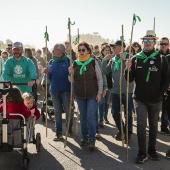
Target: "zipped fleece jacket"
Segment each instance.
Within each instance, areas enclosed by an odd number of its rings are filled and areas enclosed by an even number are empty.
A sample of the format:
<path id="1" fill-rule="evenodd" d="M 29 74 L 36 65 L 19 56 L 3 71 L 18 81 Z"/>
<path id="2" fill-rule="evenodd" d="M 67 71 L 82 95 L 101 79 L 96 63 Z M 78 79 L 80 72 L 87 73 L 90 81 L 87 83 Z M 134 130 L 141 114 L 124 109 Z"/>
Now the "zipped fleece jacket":
<path id="1" fill-rule="evenodd" d="M 69 74 L 68 69 L 70 66 L 70 61 L 68 57 L 66 60 L 64 60 L 57 62 L 53 60 L 53 59 L 49 61 L 48 68 L 49 73 L 50 87 L 50 91 L 53 92 L 59 93 L 62 92 L 70 92 L 70 83 L 68 78 Z"/>
<path id="2" fill-rule="evenodd" d="M 27 83 L 32 80 L 36 80 L 37 79 L 37 75 L 35 66 L 31 59 L 27 58 L 28 57 L 22 56 L 22 57 L 19 61 L 14 58 L 16 57 L 12 56 L 5 62 L 3 73 L 3 77 L 4 81 L 11 81 L 13 83 Z M 19 89 L 23 92 L 21 93 L 28 92 L 28 93 L 32 92 L 32 88 L 31 86 L 23 85 L 18 85 Z"/>
<path id="3" fill-rule="evenodd" d="M 162 56 L 158 53 L 155 57 L 157 59 L 148 59 L 148 61 L 144 63 L 142 59 L 136 58 L 136 56 L 135 55 L 132 59 L 132 64 L 131 68 L 129 72 L 129 80 L 131 83 L 134 79 L 136 84 L 135 87 L 134 98 L 137 100 L 142 102 L 157 103 L 162 101 L 162 97 L 163 95 L 166 91 L 167 90 L 170 83 L 170 71 L 168 62 L 166 58 Z M 150 77 L 148 82 L 146 82 L 146 77 L 148 73 L 148 68 L 151 68 Z M 145 55 L 149 56 L 156 51 L 153 51 L 149 52 L 145 52 L 144 51 Z M 127 69 L 125 69 L 125 77 L 127 80 Z"/>

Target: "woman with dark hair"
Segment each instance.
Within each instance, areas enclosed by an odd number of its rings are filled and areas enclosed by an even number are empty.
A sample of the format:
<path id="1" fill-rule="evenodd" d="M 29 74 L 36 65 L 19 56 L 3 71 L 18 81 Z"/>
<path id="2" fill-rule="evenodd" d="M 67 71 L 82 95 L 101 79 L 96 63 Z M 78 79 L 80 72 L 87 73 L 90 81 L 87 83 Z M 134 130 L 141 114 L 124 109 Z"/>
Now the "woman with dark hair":
<path id="1" fill-rule="evenodd" d="M 142 51 L 141 45 L 139 43 L 135 42 L 134 43 L 133 41 L 132 46 L 135 50 L 135 54 L 136 54 Z"/>
<path id="2" fill-rule="evenodd" d="M 99 103 L 101 99 L 101 95 L 103 90 L 103 81 L 101 71 L 100 69 L 97 61 L 90 57 L 91 55 L 91 50 L 89 46 L 90 45 L 85 42 L 81 42 L 78 46 L 78 59 L 74 62 L 73 67 L 69 67 L 69 72 L 71 75 L 74 71 L 74 79 L 73 92 L 76 98 L 78 106 L 80 113 L 80 119 L 81 127 L 82 139 L 80 145 L 83 146 L 87 145 L 88 141 L 89 141 L 89 149 L 93 151 L 95 149 L 95 145 L 96 123 L 96 115 L 97 103 Z"/>
<path id="3" fill-rule="evenodd" d="M 103 97 L 101 101 L 103 101 L 99 103 L 99 111 L 100 117 L 99 126 L 103 126 L 103 118 L 104 116 L 105 123 L 108 124 L 109 124 L 108 117 L 107 119 L 108 112 L 110 101 L 111 96 L 112 82 L 112 74 L 111 72 L 107 74 L 106 75 L 107 84 L 108 90 L 106 91 L 106 95 L 104 96 Z M 101 53 L 100 57 L 99 57 L 102 62 L 103 59 L 106 55 L 111 53 L 111 49 L 109 45 L 105 44 L 107 45 L 103 45 L 101 49 Z"/>

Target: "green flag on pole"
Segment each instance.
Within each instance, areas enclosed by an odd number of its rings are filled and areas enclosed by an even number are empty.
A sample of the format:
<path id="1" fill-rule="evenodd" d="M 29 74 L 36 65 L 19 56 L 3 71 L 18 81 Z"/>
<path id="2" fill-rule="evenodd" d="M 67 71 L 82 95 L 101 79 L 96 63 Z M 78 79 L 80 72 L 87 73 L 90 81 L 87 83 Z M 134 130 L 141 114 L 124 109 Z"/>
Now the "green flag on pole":
<path id="1" fill-rule="evenodd" d="M 79 34 L 73 42 L 74 45 L 78 44 L 79 40 Z"/>
<path id="2" fill-rule="evenodd" d="M 70 27 L 70 25 L 75 25 L 75 20 L 72 24 L 71 20 L 69 23 L 68 21 L 68 30 Z"/>
<path id="3" fill-rule="evenodd" d="M 141 18 L 139 16 L 135 15 L 134 14 L 133 22 L 134 26 L 136 24 L 136 20 L 139 20 L 137 21 L 141 22 Z"/>
<path id="4" fill-rule="evenodd" d="M 49 36 L 48 32 L 45 32 L 44 35 L 45 40 L 48 41 L 49 41 Z"/>

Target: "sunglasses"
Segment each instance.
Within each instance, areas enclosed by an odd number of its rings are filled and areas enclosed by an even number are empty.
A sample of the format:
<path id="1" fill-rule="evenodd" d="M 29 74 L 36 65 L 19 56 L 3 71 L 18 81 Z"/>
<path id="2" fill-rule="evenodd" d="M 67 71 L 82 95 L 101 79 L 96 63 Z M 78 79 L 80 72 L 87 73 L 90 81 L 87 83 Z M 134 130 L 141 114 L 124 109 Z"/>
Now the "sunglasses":
<path id="1" fill-rule="evenodd" d="M 6 48 L 6 50 L 9 50 L 13 48 L 11 48 Z"/>
<path id="2" fill-rule="evenodd" d="M 85 52 L 87 50 L 85 49 L 79 49 L 78 52 Z"/>
<path id="3" fill-rule="evenodd" d="M 150 42 L 148 43 L 153 43 L 155 41 L 153 39 L 147 40 L 149 39 L 144 39 L 143 42 L 145 43 Z"/>
<path id="4" fill-rule="evenodd" d="M 169 44 L 167 43 L 160 43 L 161 46 L 165 45 L 166 46 Z"/>

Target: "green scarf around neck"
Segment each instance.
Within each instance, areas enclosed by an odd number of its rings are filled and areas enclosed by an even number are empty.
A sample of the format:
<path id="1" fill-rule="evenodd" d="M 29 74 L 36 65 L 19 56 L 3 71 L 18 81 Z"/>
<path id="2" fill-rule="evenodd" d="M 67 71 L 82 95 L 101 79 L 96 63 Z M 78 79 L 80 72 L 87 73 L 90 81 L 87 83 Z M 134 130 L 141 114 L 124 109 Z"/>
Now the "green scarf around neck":
<path id="1" fill-rule="evenodd" d="M 137 54 L 136 53 L 136 58 L 143 59 L 143 63 L 145 63 L 149 60 L 147 59 L 156 59 L 155 56 L 159 53 L 157 51 L 152 53 L 150 56 L 146 56 L 143 51 L 141 52 Z"/>
<path id="2" fill-rule="evenodd" d="M 156 59 L 156 57 L 155 56 L 159 53 L 157 51 L 152 53 L 150 56 L 146 56 L 143 51 L 139 53 L 136 55 L 136 58 L 143 59 L 143 63 L 145 63 L 149 60 L 147 59 Z M 146 82 L 149 82 L 150 79 L 151 67 L 149 67 L 148 70 L 146 77 Z"/>
<path id="3" fill-rule="evenodd" d="M 81 66 L 79 74 L 82 75 L 83 72 L 87 70 L 86 65 L 89 64 L 93 59 L 94 61 L 94 59 L 90 57 L 89 59 L 84 62 L 79 61 L 81 60 L 76 60 L 77 65 L 80 65 Z"/>
<path id="4" fill-rule="evenodd" d="M 52 58 L 55 62 L 59 62 L 67 59 L 67 55 L 65 55 L 63 56 L 59 58 L 58 58 L 54 56 Z"/>

